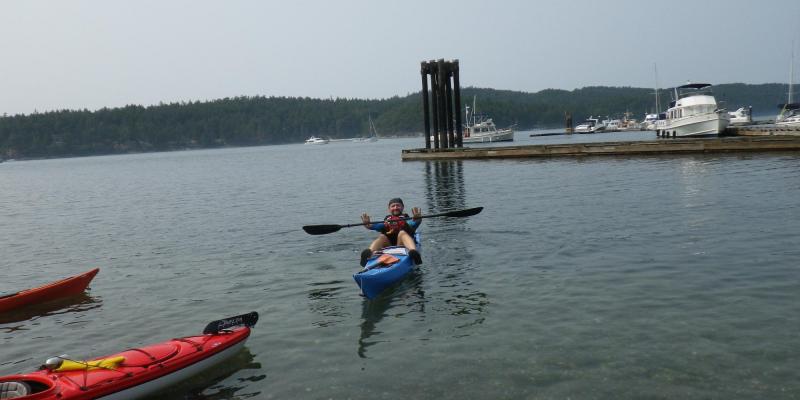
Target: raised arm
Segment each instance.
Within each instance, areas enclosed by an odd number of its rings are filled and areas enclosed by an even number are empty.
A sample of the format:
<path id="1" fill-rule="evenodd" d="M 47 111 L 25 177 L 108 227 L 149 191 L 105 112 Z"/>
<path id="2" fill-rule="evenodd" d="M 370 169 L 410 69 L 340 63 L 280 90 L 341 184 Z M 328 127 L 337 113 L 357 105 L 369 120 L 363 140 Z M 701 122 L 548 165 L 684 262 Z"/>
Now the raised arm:
<path id="1" fill-rule="evenodd" d="M 414 228 L 418 227 L 421 224 L 422 220 L 422 212 L 420 208 L 416 207 L 415 207 L 413 208 L 412 209 L 412 218 L 409 222 Z"/>

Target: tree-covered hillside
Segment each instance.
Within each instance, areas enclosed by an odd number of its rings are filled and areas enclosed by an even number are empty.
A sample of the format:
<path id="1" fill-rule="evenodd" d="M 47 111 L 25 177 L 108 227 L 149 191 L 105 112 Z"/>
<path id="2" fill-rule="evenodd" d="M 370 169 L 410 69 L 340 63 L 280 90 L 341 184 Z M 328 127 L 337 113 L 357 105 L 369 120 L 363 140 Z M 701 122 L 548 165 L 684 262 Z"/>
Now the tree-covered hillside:
<path id="1" fill-rule="evenodd" d="M 365 136 L 369 131 L 369 116 L 373 119 L 380 136 L 414 135 L 423 131 L 421 94 L 416 94 L 377 100 L 292 98 L 288 97 L 237 97 L 204 102 L 173 103 L 145 107 L 136 105 L 95 111 L 81 110 L 67 110 L 0 117 L 0 158 L 54 157 L 170 150 L 174 149 L 297 143 L 312 135 L 334 138 Z M 576 122 L 590 115 L 619 116 L 628 110 L 641 120 L 644 112 L 654 112 L 655 100 L 652 89 L 623 87 L 587 87 L 570 91 L 549 89 L 533 93 L 467 87 L 462 89 L 462 102 L 471 105 L 475 98 L 478 112 L 491 116 L 500 127 L 517 123 L 518 129 L 563 127 L 564 113 L 571 112 Z M 779 84 L 723 84 L 715 87 L 716 98 L 731 110 L 747 104 L 753 106 L 755 114 L 769 114 L 777 112 L 776 105 L 785 98 L 786 86 Z M 661 105 L 669 101 L 669 91 L 661 91 Z"/>

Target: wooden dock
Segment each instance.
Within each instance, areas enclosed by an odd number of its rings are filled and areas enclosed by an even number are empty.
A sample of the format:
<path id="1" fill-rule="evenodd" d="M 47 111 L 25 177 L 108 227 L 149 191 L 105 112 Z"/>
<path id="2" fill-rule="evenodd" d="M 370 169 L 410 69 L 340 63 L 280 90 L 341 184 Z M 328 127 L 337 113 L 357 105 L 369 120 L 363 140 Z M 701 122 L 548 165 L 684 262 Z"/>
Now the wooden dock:
<path id="1" fill-rule="evenodd" d="M 661 139 L 649 141 L 580 143 L 516 146 L 434 149 L 404 149 L 401 156 L 403 161 L 428 160 L 445 160 L 511 158 L 556 157 L 605 156 L 674 154 L 745 152 L 788 151 L 800 151 L 800 134 L 796 135 L 767 135 L 709 138 L 695 138 Z"/>
<path id="2" fill-rule="evenodd" d="M 760 124 L 758 125 L 730 126 L 726 129 L 725 134 L 731 136 L 744 136 L 748 137 L 757 136 L 800 136 L 800 128 L 794 127 L 788 127 L 771 124 Z"/>

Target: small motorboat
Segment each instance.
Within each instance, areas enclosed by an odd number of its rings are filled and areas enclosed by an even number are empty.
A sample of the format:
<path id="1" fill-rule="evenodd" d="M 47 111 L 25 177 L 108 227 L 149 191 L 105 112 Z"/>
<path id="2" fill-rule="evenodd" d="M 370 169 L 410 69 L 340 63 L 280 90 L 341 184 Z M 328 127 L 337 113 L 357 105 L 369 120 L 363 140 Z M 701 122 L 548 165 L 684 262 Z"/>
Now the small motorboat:
<path id="1" fill-rule="evenodd" d="M 330 140 L 314 136 L 312 136 L 304 142 L 306 143 L 304 144 L 328 144 Z"/>
<path id="2" fill-rule="evenodd" d="M 728 112 L 730 119 L 730 124 L 732 125 L 737 124 L 744 125 L 752 123 L 752 107 L 748 106 L 749 107 L 741 107 L 734 111 Z"/>
<path id="3" fill-rule="evenodd" d="M 211 322 L 204 330 L 202 335 L 172 339 L 159 343 L 132 349 L 88 361 L 75 360 L 67 356 L 49 358 L 38 372 L 0 377 L 0 399 L 11 398 L 22 400 L 71 400 L 106 399 L 134 399 L 153 395 L 168 388 L 193 375 L 221 363 L 238 352 L 243 346 L 258 318 L 256 311 L 246 314 Z"/>
<path id="4" fill-rule="evenodd" d="M 10 311 L 24 306 L 46 302 L 66 297 L 77 295 L 84 292 L 91 281 L 99 271 L 99 267 L 87 272 L 34 288 L 23 290 L 19 292 L 5 295 L 0 295 L 0 312 Z"/>
<path id="5" fill-rule="evenodd" d="M 599 132 L 604 130 L 604 125 L 600 122 L 599 118 L 594 118 L 590 116 L 590 117 L 580 124 L 574 128 L 574 132 L 583 134 L 588 133 L 594 133 Z"/>

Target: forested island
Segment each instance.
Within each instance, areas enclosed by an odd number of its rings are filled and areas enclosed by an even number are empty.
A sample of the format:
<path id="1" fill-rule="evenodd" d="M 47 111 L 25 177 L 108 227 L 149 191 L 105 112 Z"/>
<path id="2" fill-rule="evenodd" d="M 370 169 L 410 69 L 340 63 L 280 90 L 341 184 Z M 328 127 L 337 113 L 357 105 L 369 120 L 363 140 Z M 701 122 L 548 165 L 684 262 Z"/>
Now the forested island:
<path id="1" fill-rule="evenodd" d="M 63 110 L 25 115 L 3 115 L 0 119 L 0 159 L 62 157 L 187 149 L 298 143 L 313 135 L 336 139 L 364 136 L 369 134 L 369 118 L 373 120 L 379 135 L 383 137 L 421 135 L 423 128 L 421 96 L 419 92 L 407 96 L 373 100 L 332 98 L 326 99 L 287 97 L 239 97 L 205 101 L 175 103 L 146 106 L 133 105 L 95 110 Z M 471 105 L 473 98 L 477 99 L 477 111 L 491 116 L 499 127 L 516 124 L 518 129 L 563 127 L 565 112 L 571 112 L 576 123 L 589 115 L 618 116 L 629 110 L 640 121 L 645 113 L 655 111 L 655 98 L 653 88 L 603 87 L 598 86 L 571 90 L 546 89 L 535 93 L 479 88 L 462 88 L 462 102 Z M 743 106 L 752 106 L 755 115 L 769 115 L 777 113 L 776 105 L 785 100 L 786 84 L 722 84 L 714 87 L 717 100 L 730 110 Z M 663 90 L 660 97 L 663 110 L 670 98 L 669 90 Z"/>

